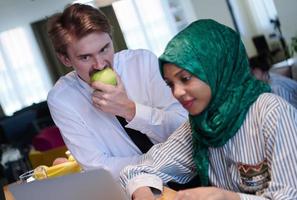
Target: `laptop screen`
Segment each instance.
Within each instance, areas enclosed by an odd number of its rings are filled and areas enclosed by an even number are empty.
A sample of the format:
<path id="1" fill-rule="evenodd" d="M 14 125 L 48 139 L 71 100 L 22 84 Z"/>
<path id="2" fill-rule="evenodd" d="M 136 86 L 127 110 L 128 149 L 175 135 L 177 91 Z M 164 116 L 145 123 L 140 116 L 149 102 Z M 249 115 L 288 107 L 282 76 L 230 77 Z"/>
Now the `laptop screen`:
<path id="1" fill-rule="evenodd" d="M 64 176 L 50 179 L 46 179 L 22 184 L 13 184 L 9 185 L 9 189 L 15 198 L 15 200 L 60 200 L 58 199 L 65 200 L 123 200 L 128 199 L 119 184 L 119 183 L 114 180 L 110 173 L 105 170 L 100 169 L 90 171 L 74 174 Z"/>

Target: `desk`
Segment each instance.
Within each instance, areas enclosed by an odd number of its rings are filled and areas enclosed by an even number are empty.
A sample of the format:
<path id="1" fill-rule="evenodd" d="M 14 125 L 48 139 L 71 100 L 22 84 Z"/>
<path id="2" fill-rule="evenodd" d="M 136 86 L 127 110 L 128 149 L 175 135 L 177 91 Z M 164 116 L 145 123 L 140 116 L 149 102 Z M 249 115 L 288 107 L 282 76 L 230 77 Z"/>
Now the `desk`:
<path id="1" fill-rule="evenodd" d="M 293 57 L 293 58 L 288 59 L 280 62 L 278 63 L 273 64 L 270 70 L 270 71 L 287 77 L 291 78 L 295 80 L 297 80 L 297 57 Z"/>
<path id="2" fill-rule="evenodd" d="M 172 200 L 174 198 L 176 191 L 173 190 L 169 188 L 165 187 L 164 188 L 163 195 L 159 198 L 156 200 Z M 15 200 L 13 196 L 9 190 L 8 191 L 8 186 L 4 186 L 3 189 L 5 197 L 5 200 Z"/>
<path id="3" fill-rule="evenodd" d="M 5 196 L 5 200 L 14 200 L 14 198 L 10 191 L 8 190 L 8 186 L 7 185 L 3 187 L 4 194 Z"/>
<path id="4" fill-rule="evenodd" d="M 297 57 L 292 57 L 294 58 L 290 58 L 280 62 L 276 63 L 272 65 L 272 68 L 280 68 L 295 65 L 293 64 L 297 63 Z"/>

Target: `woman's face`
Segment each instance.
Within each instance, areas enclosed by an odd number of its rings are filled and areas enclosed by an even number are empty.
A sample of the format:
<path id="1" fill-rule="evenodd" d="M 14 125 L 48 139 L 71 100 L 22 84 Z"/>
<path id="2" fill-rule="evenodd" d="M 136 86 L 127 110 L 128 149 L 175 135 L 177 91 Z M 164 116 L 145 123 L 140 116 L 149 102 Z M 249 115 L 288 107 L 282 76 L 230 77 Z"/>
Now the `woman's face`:
<path id="1" fill-rule="evenodd" d="M 199 79 L 185 70 L 180 68 L 173 64 L 168 63 L 163 65 L 164 75 L 165 81 L 170 88 L 174 96 L 183 106 L 192 115 L 197 115 L 201 113 L 205 109 L 209 103 L 211 99 L 211 90 L 209 86 L 204 82 Z"/>

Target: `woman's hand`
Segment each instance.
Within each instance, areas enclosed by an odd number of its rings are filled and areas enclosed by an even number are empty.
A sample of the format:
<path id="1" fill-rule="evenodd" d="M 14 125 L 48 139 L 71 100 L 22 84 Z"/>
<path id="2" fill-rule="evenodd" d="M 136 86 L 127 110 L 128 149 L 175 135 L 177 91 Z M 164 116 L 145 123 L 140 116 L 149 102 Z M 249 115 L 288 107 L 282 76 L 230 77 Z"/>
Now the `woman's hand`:
<path id="1" fill-rule="evenodd" d="M 214 187 L 200 187 L 196 188 L 184 190 L 177 192 L 176 196 L 175 196 L 174 200 L 239 200 L 240 198 L 238 194 L 233 192 Z"/>
<path id="2" fill-rule="evenodd" d="M 132 195 L 132 200 L 153 200 L 155 199 L 154 195 L 149 187 L 141 187 L 137 189 Z"/>

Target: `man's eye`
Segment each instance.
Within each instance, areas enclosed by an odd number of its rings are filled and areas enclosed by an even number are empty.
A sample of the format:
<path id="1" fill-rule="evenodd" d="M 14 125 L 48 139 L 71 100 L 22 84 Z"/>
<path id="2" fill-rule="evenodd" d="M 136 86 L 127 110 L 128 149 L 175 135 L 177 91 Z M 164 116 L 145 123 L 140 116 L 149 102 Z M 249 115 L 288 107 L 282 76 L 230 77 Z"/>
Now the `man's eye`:
<path id="1" fill-rule="evenodd" d="M 186 75 L 188 76 L 183 76 L 181 77 L 181 81 L 184 83 L 190 80 L 191 80 L 192 76 L 193 75 Z"/>
<path id="2" fill-rule="evenodd" d="M 81 56 L 80 59 L 84 61 L 87 61 L 89 58 L 89 56 Z"/>
<path id="3" fill-rule="evenodd" d="M 103 53 L 108 51 L 109 47 L 107 46 L 103 48 L 103 50 L 102 48 L 100 52 L 104 52 Z"/>

